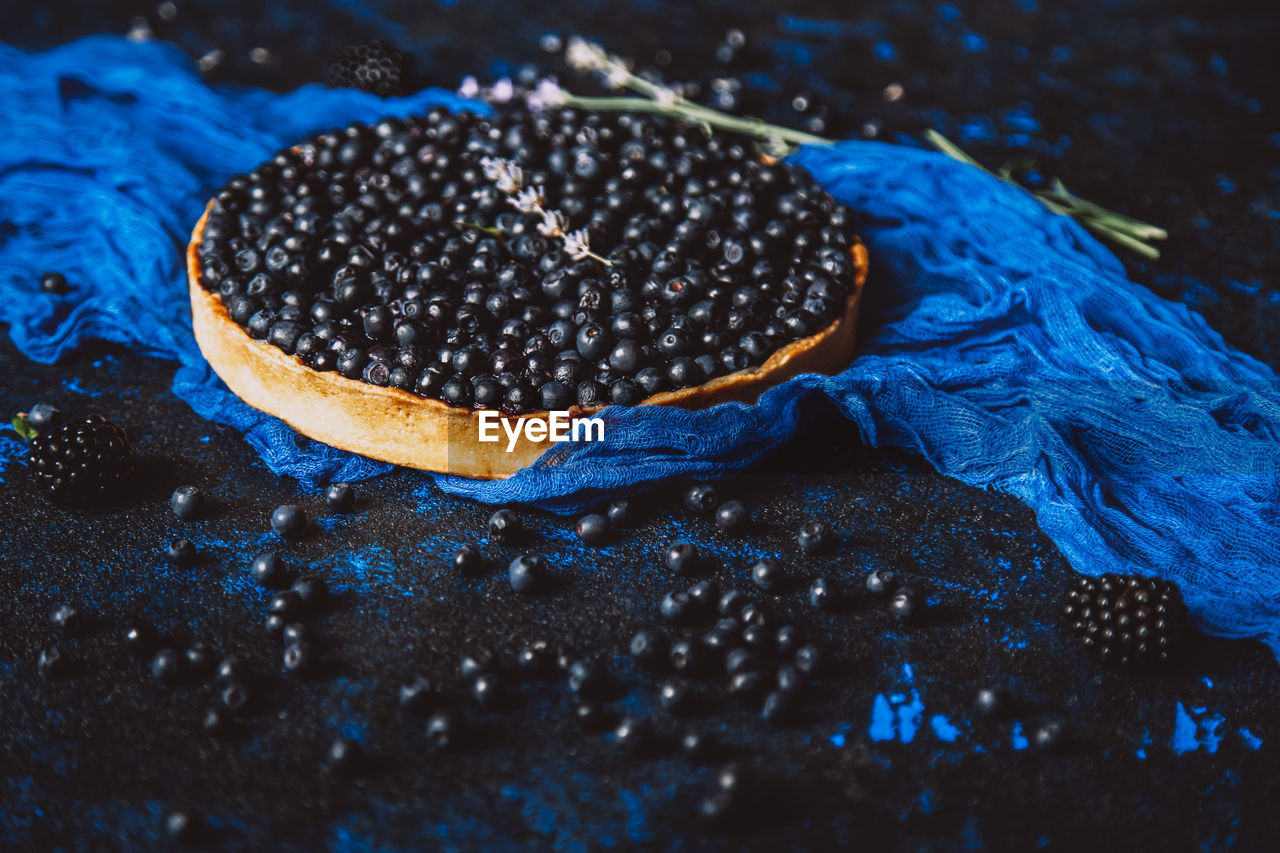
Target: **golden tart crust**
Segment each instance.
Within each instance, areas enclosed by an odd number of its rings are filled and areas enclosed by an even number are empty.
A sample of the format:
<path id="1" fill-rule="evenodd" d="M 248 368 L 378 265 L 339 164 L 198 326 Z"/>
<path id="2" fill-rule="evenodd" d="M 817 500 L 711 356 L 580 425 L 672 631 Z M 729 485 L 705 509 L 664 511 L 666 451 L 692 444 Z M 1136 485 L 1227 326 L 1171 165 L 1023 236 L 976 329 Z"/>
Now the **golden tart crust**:
<path id="1" fill-rule="evenodd" d="M 502 479 L 535 462 L 553 443 L 529 440 L 522 428 L 514 448 L 508 453 L 508 437 L 502 431 L 498 442 L 480 442 L 479 413 L 389 387 L 381 387 L 310 367 L 267 342 L 256 340 L 230 318 L 218 295 L 201 287 L 197 252 L 212 201 L 194 228 L 186 254 L 194 336 L 209 365 L 235 394 L 251 406 L 281 419 L 302 433 L 326 444 L 397 465 L 482 479 Z M 851 250 L 855 265 L 854 293 L 847 298 L 845 314 L 814 335 L 792 342 L 771 355 L 762 365 L 716 378 L 696 387 L 655 394 L 639 405 L 673 405 L 696 410 L 731 401 L 751 404 L 768 388 L 801 373 L 835 373 L 849 364 L 854 350 L 857 315 L 868 267 L 866 248 L 856 238 Z M 517 418 L 547 420 L 547 412 L 534 412 Z M 569 415 L 583 415 L 585 410 L 574 407 Z"/>

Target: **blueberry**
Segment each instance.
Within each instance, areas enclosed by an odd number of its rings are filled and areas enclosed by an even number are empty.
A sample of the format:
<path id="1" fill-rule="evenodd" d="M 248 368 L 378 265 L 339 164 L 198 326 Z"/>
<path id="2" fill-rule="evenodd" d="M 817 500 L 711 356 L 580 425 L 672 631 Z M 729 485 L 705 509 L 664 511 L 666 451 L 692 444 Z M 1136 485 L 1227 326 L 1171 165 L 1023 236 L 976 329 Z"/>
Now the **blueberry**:
<path id="1" fill-rule="evenodd" d="M 690 689 L 684 682 L 669 680 L 662 683 L 659 689 L 659 703 L 666 712 L 679 715 L 688 711 L 694 700 Z"/>
<path id="2" fill-rule="evenodd" d="M 39 285 L 41 292 L 54 295 L 65 295 L 69 289 L 65 276 L 59 272 L 47 272 L 42 274 L 39 281 Z"/>
<path id="3" fill-rule="evenodd" d="M 794 664 L 801 673 L 807 676 L 813 676 L 820 669 L 822 662 L 822 655 L 820 650 L 816 645 L 808 644 L 797 649 L 794 658 Z"/>
<path id="4" fill-rule="evenodd" d="M 150 622 L 134 621 L 124 631 L 124 646 L 132 656 L 137 658 L 150 657 L 160 637 L 155 628 Z"/>
<path id="5" fill-rule="evenodd" d="M 1008 704 L 1007 697 L 1003 691 L 995 688 L 984 688 L 979 690 L 976 699 L 976 707 L 979 714 L 988 717 L 998 717 L 1004 713 Z"/>
<path id="6" fill-rule="evenodd" d="M 287 645 L 283 654 L 283 669 L 287 674 L 295 676 L 305 676 L 311 674 L 315 669 L 318 655 L 313 645 L 304 641 Z"/>
<path id="7" fill-rule="evenodd" d="M 508 544 L 515 541 L 522 534 L 523 526 L 521 520 L 512 510 L 504 508 L 493 513 L 488 522 L 488 530 L 490 538 L 495 542 L 501 544 Z"/>
<path id="8" fill-rule="evenodd" d="M 444 709 L 433 714 L 428 720 L 426 730 L 427 739 L 431 746 L 437 749 L 447 749 L 454 748 L 460 745 L 463 727 L 462 718 L 450 709 Z"/>
<path id="9" fill-rule="evenodd" d="M 290 589 L 278 593 L 271 598 L 268 605 L 269 612 L 279 616 L 287 622 L 304 616 L 306 608 L 302 598 L 297 593 Z"/>
<path id="10" fill-rule="evenodd" d="M 1033 737 L 1033 741 L 1036 747 L 1048 751 L 1058 751 L 1065 745 L 1067 732 L 1063 724 L 1057 720 L 1047 722 L 1037 728 Z"/>
<path id="11" fill-rule="evenodd" d="M 476 574 L 484 567 L 484 561 L 480 549 L 475 544 L 463 544 L 455 551 L 452 561 L 455 570 L 463 574 Z"/>
<path id="12" fill-rule="evenodd" d="M 437 701 L 434 686 L 430 680 L 424 677 L 419 677 L 408 683 L 400 686 L 398 693 L 398 702 L 401 708 L 411 713 L 422 714 L 429 710 Z"/>
<path id="13" fill-rule="evenodd" d="M 247 681 L 250 677 L 250 673 L 246 664 L 239 658 L 232 656 L 224 657 L 219 663 L 215 674 L 218 679 L 224 681 Z"/>
<path id="14" fill-rule="evenodd" d="M 794 694 L 788 691 L 776 690 L 768 695 L 764 702 L 761 713 L 762 718 L 772 723 L 779 724 L 787 722 L 791 715 L 794 708 Z"/>
<path id="15" fill-rule="evenodd" d="M 490 709 L 498 707 L 502 703 L 504 696 L 504 687 L 501 677 L 495 672 L 479 674 L 472 684 L 472 695 L 482 706 Z"/>
<path id="16" fill-rule="evenodd" d="M 230 711 L 234 713 L 240 713 L 248 709 L 252 700 L 252 693 L 248 685 L 241 681 L 230 681 L 223 686 L 220 695 L 223 705 Z"/>
<path id="17" fill-rule="evenodd" d="M 46 403 L 39 403 L 31 407 L 27 415 L 28 424 L 38 432 L 44 432 L 62 422 L 63 418 L 62 412 L 50 404 Z"/>
<path id="18" fill-rule="evenodd" d="M 361 749 L 359 744 L 354 741 L 344 737 L 337 737 L 331 743 L 326 753 L 325 764 L 329 771 L 341 775 L 350 774 L 356 772 L 361 761 Z"/>
<path id="19" fill-rule="evenodd" d="M 184 485 L 176 488 L 171 496 L 170 505 L 173 514 L 181 520 L 191 520 L 199 517 L 203 511 L 205 502 L 204 495 L 196 486 Z"/>
<path id="20" fill-rule="evenodd" d="M 581 727 L 588 731 L 598 731 L 604 728 L 609 722 L 609 718 L 602 705 L 598 701 L 589 700 L 578 703 L 575 707 L 574 715 Z"/>
<path id="21" fill-rule="evenodd" d="M 718 527 L 728 533 L 735 535 L 739 535 L 745 532 L 750 522 L 750 510 L 745 503 L 735 500 L 723 502 L 715 511 L 715 520 Z"/>
<path id="22" fill-rule="evenodd" d="M 544 640 L 536 640 L 525 645 L 517 655 L 517 664 L 520 670 L 531 676 L 542 676 L 547 674 L 552 670 L 554 662 L 554 656 Z"/>
<path id="23" fill-rule="evenodd" d="M 212 674 L 218 662 L 217 655 L 213 649 L 202 643 L 197 643 L 188 647 L 184 652 L 186 672 L 195 678 L 204 679 Z"/>
<path id="24" fill-rule="evenodd" d="M 614 731 L 614 742 L 621 751 L 630 755 L 640 755 L 646 751 L 652 739 L 652 730 L 648 721 L 638 717 L 626 716 L 619 723 Z"/>
<path id="25" fill-rule="evenodd" d="M 181 567 L 190 566 L 196 562 L 198 555 L 196 547 L 190 540 L 183 538 L 170 542 L 166 549 L 165 556 L 167 561 L 176 566 Z"/>
<path id="26" fill-rule="evenodd" d="M 916 618 L 923 606 L 923 602 L 919 593 L 913 586 L 903 586 L 894 591 L 891 596 L 889 606 L 890 612 L 894 619 L 900 622 L 909 622 Z"/>
<path id="27" fill-rule="evenodd" d="M 717 751 L 714 736 L 691 729 L 683 735 L 680 742 L 681 751 L 692 760 L 698 763 L 704 763 L 712 759 Z"/>
<path id="28" fill-rule="evenodd" d="M 703 798 L 699 805 L 699 815 L 709 823 L 719 825 L 727 822 L 740 810 L 735 797 L 730 791 L 718 790 Z"/>
<path id="29" fill-rule="evenodd" d="M 830 526 L 824 522 L 818 521 L 809 521 L 802 525 L 796 537 L 798 543 L 803 551 L 808 554 L 816 554 L 828 549 L 833 543 L 833 536 Z"/>
<path id="30" fill-rule="evenodd" d="M 581 541 L 588 546 L 597 547 L 606 543 L 609 537 L 609 523 L 605 515 L 593 514 L 588 514 L 578 520 L 575 527 L 576 534 Z"/>
<path id="31" fill-rule="evenodd" d="M 774 636 L 773 632 L 768 627 L 757 625 L 747 625 L 740 631 L 740 638 L 745 645 L 751 648 L 762 649 L 769 645 Z"/>
<path id="32" fill-rule="evenodd" d="M 497 667 L 497 661 L 492 651 L 484 647 L 478 647 L 464 654 L 459 666 L 459 675 L 465 679 L 472 679 L 483 673 L 495 671 Z"/>
<path id="33" fill-rule="evenodd" d="M 183 669 L 182 665 L 183 661 L 181 656 L 173 649 L 162 649 L 153 656 L 150 666 L 151 675 L 157 684 L 162 687 L 170 687 L 175 685 L 180 679 Z"/>
<path id="34" fill-rule="evenodd" d="M 89 620 L 79 608 L 69 604 L 65 604 L 58 607 L 51 616 L 52 623 L 64 637 L 75 637 L 81 635 L 87 630 Z"/>
<path id="35" fill-rule="evenodd" d="M 757 670 L 746 670 L 735 674 L 731 676 L 728 687 L 730 694 L 741 699 L 753 699 L 763 693 L 767 687 L 767 683 L 764 674 Z"/>
<path id="36" fill-rule="evenodd" d="M 690 512 L 701 515 L 709 514 L 719 504 L 719 497 L 714 487 L 709 484 L 695 484 L 686 490 L 683 497 L 683 503 Z"/>
<path id="37" fill-rule="evenodd" d="M 206 834 L 206 823 L 200 815 L 194 812 L 183 810 L 178 810 L 169 814 L 165 822 L 165 832 L 175 842 L 182 846 L 194 846 L 201 844 Z"/>
<path id="38" fill-rule="evenodd" d="M 748 671 L 758 671 L 760 667 L 760 661 L 757 655 L 748 648 L 736 648 L 730 650 L 725 657 L 725 673 L 731 676 Z"/>
<path id="39" fill-rule="evenodd" d="M 630 501 L 626 499 L 619 499 L 609 504 L 606 513 L 607 518 L 614 528 L 622 528 L 627 526 L 631 519 L 632 513 L 632 506 Z"/>
<path id="40" fill-rule="evenodd" d="M 782 566 L 777 560 L 770 558 L 763 558 L 755 564 L 751 570 L 751 579 L 754 585 L 764 591 L 771 591 L 777 589 L 782 583 L 784 579 L 784 572 Z"/>
<path id="41" fill-rule="evenodd" d="M 202 727 L 207 734 L 218 738 L 224 738 L 234 734 L 236 727 L 233 715 L 224 708 L 211 708 L 205 714 L 202 721 Z"/>
<path id="42" fill-rule="evenodd" d="M 286 618 L 280 614 L 276 613 L 269 613 L 264 620 L 264 627 L 268 635 L 279 640 L 283 633 L 284 628 L 288 623 Z"/>
<path id="43" fill-rule="evenodd" d="M 546 571 L 544 561 L 541 556 L 532 554 L 522 554 L 511 561 L 508 568 L 508 578 L 511 588 L 517 593 L 527 593 L 535 591 L 544 581 L 546 577 Z"/>
<path id="44" fill-rule="evenodd" d="M 717 590 L 715 584 L 707 579 L 692 585 L 687 591 L 687 595 L 699 614 L 708 614 L 713 612 L 717 599 Z"/>
<path id="45" fill-rule="evenodd" d="M 749 596 L 740 590 L 731 590 L 724 593 L 720 598 L 718 608 L 720 615 L 728 617 L 737 617 L 751 600 Z"/>
<path id="46" fill-rule="evenodd" d="M 793 654 L 800 647 L 802 640 L 801 630 L 792 625 L 784 625 L 778 628 L 774 636 L 775 649 L 779 655 L 785 656 Z"/>
<path id="47" fill-rule="evenodd" d="M 270 524 L 272 530 L 278 534 L 287 538 L 294 538 L 299 536 L 305 531 L 307 523 L 306 514 L 302 507 L 295 505 L 281 505 L 276 508 L 271 515 Z"/>
<path id="48" fill-rule="evenodd" d="M 700 564 L 700 557 L 696 546 L 689 542 L 679 541 L 669 545 L 664 554 L 664 564 L 671 571 L 678 575 L 690 575 L 697 572 Z"/>
<path id="49" fill-rule="evenodd" d="M 783 665 L 778 668 L 776 675 L 776 683 L 779 690 L 793 692 L 798 690 L 803 687 L 807 680 L 803 674 L 793 665 Z"/>
<path id="50" fill-rule="evenodd" d="M 290 573 L 282 560 L 276 552 L 264 552 L 256 557 L 249 569 L 255 583 L 266 589 L 279 590 L 286 588 L 291 580 Z"/>
<path id="51" fill-rule="evenodd" d="M 687 593 L 682 591 L 673 591 L 666 594 L 660 605 L 660 611 L 663 617 L 669 621 L 678 624 L 685 624 L 692 620 L 693 608 L 691 600 Z"/>
<path id="52" fill-rule="evenodd" d="M 348 513 L 352 510 L 355 500 L 355 492 L 350 483 L 341 482 L 339 483 L 332 483 L 327 487 L 325 495 L 326 506 L 335 512 Z"/>
<path id="53" fill-rule="evenodd" d="M 667 645 L 665 636 L 656 630 L 650 629 L 642 629 L 633 636 L 629 646 L 630 654 L 641 664 L 648 667 L 655 667 L 665 660 Z"/>
<path id="54" fill-rule="evenodd" d="M 37 667 L 40 674 L 44 677 L 52 679 L 62 678 L 70 674 L 72 670 L 71 660 L 58 645 L 54 645 L 42 651 L 38 659 Z"/>
<path id="55" fill-rule="evenodd" d="M 290 592 L 297 596 L 301 603 L 304 613 L 317 611 L 326 603 L 329 593 L 328 586 L 323 578 L 315 574 L 310 574 L 299 577 L 290 587 Z"/>
<path id="56" fill-rule="evenodd" d="M 897 587 L 898 581 L 895 573 L 891 570 L 880 569 L 870 572 L 866 577 L 866 588 L 874 595 L 885 595 Z"/>
<path id="57" fill-rule="evenodd" d="M 836 597 L 833 585 L 829 580 L 820 577 L 814 580 L 809 589 L 809 604 L 817 610 L 829 610 L 834 605 Z"/>
<path id="58" fill-rule="evenodd" d="M 702 672 L 706 664 L 706 657 L 702 649 L 698 644 L 685 640 L 678 640 L 670 643 L 669 658 L 672 669 L 678 673 L 689 674 L 696 674 Z"/>
<path id="59" fill-rule="evenodd" d="M 739 614 L 739 621 L 744 625 L 749 625 L 766 626 L 771 621 L 767 610 L 760 602 L 750 602 L 742 608 Z"/>
<path id="60" fill-rule="evenodd" d="M 305 623 L 294 622 L 283 625 L 280 632 L 282 641 L 286 646 L 298 644 L 305 642 L 310 642 L 312 638 L 312 632 Z"/>
<path id="61" fill-rule="evenodd" d="M 595 660 L 579 660 L 571 664 L 567 672 L 569 689 L 575 694 L 590 695 L 597 693 L 605 686 L 606 676 L 602 667 Z"/>

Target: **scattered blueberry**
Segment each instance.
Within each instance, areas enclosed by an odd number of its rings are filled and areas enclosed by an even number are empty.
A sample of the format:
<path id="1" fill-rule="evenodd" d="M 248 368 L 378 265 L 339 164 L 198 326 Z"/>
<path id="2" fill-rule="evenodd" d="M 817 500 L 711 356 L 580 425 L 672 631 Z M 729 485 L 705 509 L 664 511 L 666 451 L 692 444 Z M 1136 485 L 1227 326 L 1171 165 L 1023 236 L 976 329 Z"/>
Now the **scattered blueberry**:
<path id="1" fill-rule="evenodd" d="M 691 543 L 681 541 L 670 544 L 664 553 L 664 564 L 669 570 L 678 575 L 690 575 L 697 572 L 700 560 L 696 546 Z"/>
<path id="2" fill-rule="evenodd" d="M 325 765 L 331 772 L 341 775 L 352 773 L 356 771 L 361 760 L 361 749 L 359 743 L 344 737 L 337 737 L 332 741 L 326 754 Z"/>
<path id="3" fill-rule="evenodd" d="M 309 574 L 299 577 L 290 587 L 289 592 L 297 596 L 300 601 L 305 612 L 314 612 L 323 607 L 329 597 L 329 588 L 323 577 L 315 574 Z"/>
<path id="4" fill-rule="evenodd" d="M 719 613 L 723 616 L 737 618 L 747 604 L 751 602 L 750 596 L 740 590 L 734 590 L 726 591 L 720 598 L 718 607 Z"/>
<path id="5" fill-rule="evenodd" d="M 798 544 L 806 554 L 817 554 L 829 548 L 833 543 L 833 535 L 829 525 L 821 521 L 809 521 L 802 525 L 796 537 Z"/>
<path id="6" fill-rule="evenodd" d="M 898 581 L 896 575 L 892 570 L 880 569 L 870 572 L 866 577 L 865 584 L 868 591 L 875 595 L 886 595 L 898 586 Z"/>
<path id="7" fill-rule="evenodd" d="M 739 621 L 744 625 L 768 626 L 770 619 L 767 609 L 760 602 L 750 602 L 742 608 L 739 614 Z"/>
<path id="8" fill-rule="evenodd" d="M 69 675 L 71 671 L 71 660 L 58 645 L 54 645 L 42 651 L 39 657 L 37 667 L 40 674 L 46 678 L 55 679 Z"/>
<path id="9" fill-rule="evenodd" d="M 614 731 L 614 741 L 618 748 L 629 755 L 639 755 L 647 749 L 652 738 L 652 731 L 648 722 L 642 718 L 631 716 L 625 716 L 618 724 Z"/>
<path id="10" fill-rule="evenodd" d="M 287 674 L 295 676 L 306 676 L 314 671 L 317 659 L 317 653 L 313 645 L 304 641 L 287 645 L 283 654 L 283 668 Z"/>
<path id="11" fill-rule="evenodd" d="M 508 578 L 511 588 L 517 593 L 526 593 L 534 591 L 545 580 L 546 572 L 544 561 L 541 556 L 532 554 L 522 554 L 511 561 L 508 568 Z"/>
<path id="12" fill-rule="evenodd" d="M 153 678 L 160 687 L 172 687 L 179 681 L 183 671 L 181 656 L 174 649 L 162 649 L 154 655 L 150 665 L 150 670 Z"/>
<path id="13" fill-rule="evenodd" d="M 302 598 L 294 591 L 290 589 L 278 593 L 272 597 L 268 605 L 270 613 L 281 617 L 286 622 L 303 617 L 306 608 Z"/>
<path id="14" fill-rule="evenodd" d="M 307 520 L 305 511 L 302 507 L 295 505 L 281 505 L 274 510 L 270 519 L 270 526 L 274 532 L 287 538 L 294 538 L 299 536 L 306 530 Z"/>
<path id="15" fill-rule="evenodd" d="M 799 671 L 807 676 L 814 676 L 822 666 L 822 655 L 817 645 L 809 644 L 801 647 L 795 651 L 794 664 Z"/>
<path id="16" fill-rule="evenodd" d="M 206 831 L 206 823 L 200 815 L 194 812 L 183 810 L 178 810 L 168 815 L 165 824 L 165 830 L 168 836 L 181 846 L 195 846 L 203 841 Z"/>
<path id="17" fill-rule="evenodd" d="M 783 665 L 778 668 L 776 675 L 776 681 L 778 689 L 783 691 L 794 692 L 799 689 L 806 683 L 806 679 L 796 666 L 792 665 Z"/>
<path id="18" fill-rule="evenodd" d="M 462 731 L 462 718 L 450 709 L 443 709 L 433 714 L 427 722 L 426 733 L 429 742 L 435 749 L 446 749 L 453 748 L 459 745 Z"/>
<path id="19" fill-rule="evenodd" d="M 767 686 L 764 674 L 756 669 L 739 672 L 731 677 L 728 687 L 730 694 L 740 698 L 748 699 L 755 697 L 764 692 Z"/>
<path id="20" fill-rule="evenodd" d="M 223 705 L 233 713 L 241 713 L 247 709 L 252 699 L 252 693 L 247 684 L 241 681 L 230 681 L 223 686 L 220 695 Z"/>
<path id="21" fill-rule="evenodd" d="M 834 588 L 832 583 L 826 579 L 821 577 L 814 580 L 809 589 L 809 604 L 817 610 L 828 610 L 833 606 L 835 599 Z"/>
<path id="22" fill-rule="evenodd" d="M 642 629 L 633 636 L 630 642 L 629 649 L 632 656 L 643 665 L 649 667 L 656 667 L 665 661 L 667 648 L 666 637 L 661 633 L 652 629 Z"/>
<path id="23" fill-rule="evenodd" d="M 65 295 L 69 290 L 68 284 L 64 275 L 59 272 L 47 272 L 41 275 L 39 282 L 40 290 L 44 293 L 55 295 Z"/>
<path id="24" fill-rule="evenodd" d="M 264 588 L 274 590 L 281 590 L 288 587 L 291 579 L 290 574 L 282 559 L 276 552 L 264 552 L 256 557 L 250 568 L 250 572 L 256 584 Z"/>
<path id="25" fill-rule="evenodd" d="M 632 512 L 632 507 L 631 502 L 627 499 L 619 499 L 610 503 L 606 511 L 606 515 L 610 523 L 616 528 L 623 528 L 627 526 L 631 520 Z"/>
<path id="26" fill-rule="evenodd" d="M 775 649 L 779 655 L 785 656 L 792 655 L 800 646 L 802 642 L 802 632 L 796 627 L 792 625 L 784 625 L 778 628 L 774 636 Z"/>
<path id="27" fill-rule="evenodd" d="M 750 521 L 750 510 L 746 504 L 737 500 L 731 500 L 723 503 L 715 510 L 715 522 L 721 530 L 734 535 L 745 533 Z"/>
<path id="28" fill-rule="evenodd" d="M 597 514 L 589 514 L 579 519 L 576 524 L 575 529 L 578 538 L 586 545 L 596 547 L 603 545 L 609 540 L 609 522 L 605 516 Z"/>
<path id="29" fill-rule="evenodd" d="M 401 686 L 398 691 L 398 699 L 400 707 L 413 714 L 423 714 L 436 704 L 437 698 L 432 682 L 424 677 L 419 677 L 408 683 Z"/>
<path id="30" fill-rule="evenodd" d="M 42 432 L 62 422 L 63 417 L 62 412 L 50 404 L 46 403 L 40 403 L 33 405 L 27 415 L 27 422 L 38 432 Z"/>
<path id="31" fill-rule="evenodd" d="M 609 718 L 603 707 L 598 701 L 587 700 L 578 703 L 575 707 L 574 715 L 581 727 L 588 731 L 598 731 L 602 729 L 608 724 Z"/>
<path id="32" fill-rule="evenodd" d="M 548 674 L 553 668 L 554 656 L 545 640 L 536 640 L 525 645 L 517 655 L 517 664 L 520 670 L 528 675 L 535 676 L 542 676 Z"/>
<path id="33" fill-rule="evenodd" d="M 900 622 L 908 622 L 916 618 L 923 605 L 922 599 L 919 593 L 913 586 L 903 586 L 895 590 L 891 596 L 889 606 L 890 612 L 894 619 Z"/>
<path id="34" fill-rule="evenodd" d="M 687 712 L 692 704 L 693 697 L 690 689 L 686 683 L 682 681 L 669 680 L 662 683 L 659 689 L 659 703 L 666 712 L 678 715 Z"/>
<path id="35" fill-rule="evenodd" d="M 52 623 L 64 637 L 75 637 L 84 633 L 88 626 L 88 620 L 84 613 L 76 606 L 69 604 L 65 604 L 58 607 L 51 616 Z"/>
<path id="36" fill-rule="evenodd" d="M 501 544 L 509 544 L 518 539 L 523 530 L 523 525 L 519 516 L 510 509 L 504 508 L 496 511 L 489 519 L 488 528 L 490 538 L 495 542 Z"/>
<path id="37" fill-rule="evenodd" d="M 294 622 L 286 624 L 281 628 L 281 639 L 285 645 L 294 645 L 305 642 L 311 642 L 312 638 L 312 632 L 305 623 Z"/>
<path id="38" fill-rule="evenodd" d="M 481 674 L 494 671 L 497 666 L 497 661 L 492 651 L 484 647 L 478 647 L 464 654 L 459 666 L 459 675 L 465 679 L 473 679 Z"/>
<path id="39" fill-rule="evenodd" d="M 1033 741 L 1037 748 L 1047 751 L 1054 751 L 1059 749 L 1065 744 L 1066 732 L 1064 725 L 1058 721 L 1049 721 L 1038 727 L 1034 734 Z"/>
<path id="40" fill-rule="evenodd" d="M 197 561 L 198 553 L 196 547 L 189 539 L 181 538 L 170 542 L 165 553 L 166 560 L 177 567 L 185 567 L 193 565 Z"/>
<path id="41" fill-rule="evenodd" d="M 196 679 L 207 679 L 214 671 L 218 661 L 215 651 L 207 645 L 202 643 L 196 643 L 186 648 L 184 655 L 186 672 Z"/>
<path id="42" fill-rule="evenodd" d="M 683 591 L 673 591 L 666 594 L 660 605 L 660 611 L 663 617 L 674 624 L 685 624 L 691 621 L 693 613 L 692 601 L 687 593 Z"/>
<path id="43" fill-rule="evenodd" d="M 695 674 L 702 671 L 706 663 L 706 659 L 698 644 L 685 640 L 678 640 L 670 644 L 669 658 L 672 669 L 678 673 L 689 674 Z"/>
<path id="44" fill-rule="evenodd" d="M 151 655 L 159 638 L 158 633 L 152 624 L 141 621 L 134 621 L 127 628 L 124 637 L 125 645 L 131 655 L 137 658 L 145 658 Z"/>
<path id="45" fill-rule="evenodd" d="M 183 485 L 176 488 L 172 493 L 170 503 L 171 510 L 176 517 L 182 520 L 190 520 L 198 518 L 204 510 L 205 502 L 203 492 L 195 486 L 189 485 Z"/>
<path id="46" fill-rule="evenodd" d="M 203 717 L 202 726 L 205 732 L 214 737 L 221 738 L 227 737 L 234 733 L 236 727 L 234 716 L 227 709 L 214 707 L 208 710 Z"/>
<path id="47" fill-rule="evenodd" d="M 762 708 L 761 717 L 767 721 L 777 724 L 787 722 L 791 715 L 794 708 L 794 694 L 788 691 L 776 690 L 767 695 Z"/>
<path id="48" fill-rule="evenodd" d="M 355 500 L 355 491 L 349 482 L 330 483 L 326 490 L 325 497 L 326 504 L 332 511 L 340 513 L 349 513 L 353 509 Z"/>
<path id="49" fill-rule="evenodd" d="M 452 562 L 455 569 L 464 574 L 476 574 L 484 567 L 484 559 L 478 546 L 471 544 L 463 544 L 455 551 Z"/>
<path id="50" fill-rule="evenodd" d="M 217 679 L 224 681 L 247 681 L 251 675 L 247 666 L 239 657 L 227 656 L 219 663 L 216 674 Z"/>
<path id="51" fill-rule="evenodd" d="M 704 515 L 715 509 L 719 502 L 718 494 L 713 486 L 709 484 L 695 484 L 686 490 L 683 497 L 684 506 L 692 513 Z"/>
<path id="52" fill-rule="evenodd" d="M 755 564 L 751 570 L 751 580 L 758 588 L 764 591 L 771 591 L 777 589 L 784 579 L 784 572 L 780 562 L 771 558 L 763 558 Z"/>
<path id="53" fill-rule="evenodd" d="M 567 675 L 569 689 L 576 694 L 587 696 L 599 693 L 606 683 L 606 675 L 603 669 L 596 661 L 588 659 L 576 661 L 570 665 Z"/>
<path id="54" fill-rule="evenodd" d="M 711 735 L 694 730 L 690 730 L 683 735 L 680 742 L 681 751 L 692 760 L 699 763 L 703 763 L 711 759 L 717 751 L 715 740 Z"/>
<path id="55" fill-rule="evenodd" d="M 490 672 L 479 674 L 472 684 L 472 695 L 483 707 L 492 709 L 500 705 L 504 697 L 504 685 L 502 679 L 497 673 Z"/>
<path id="56" fill-rule="evenodd" d="M 976 708 L 981 715 L 989 717 L 996 717 L 1005 712 L 1007 705 L 1007 698 L 1002 690 L 994 688 L 983 688 L 978 691 L 976 702 Z"/>

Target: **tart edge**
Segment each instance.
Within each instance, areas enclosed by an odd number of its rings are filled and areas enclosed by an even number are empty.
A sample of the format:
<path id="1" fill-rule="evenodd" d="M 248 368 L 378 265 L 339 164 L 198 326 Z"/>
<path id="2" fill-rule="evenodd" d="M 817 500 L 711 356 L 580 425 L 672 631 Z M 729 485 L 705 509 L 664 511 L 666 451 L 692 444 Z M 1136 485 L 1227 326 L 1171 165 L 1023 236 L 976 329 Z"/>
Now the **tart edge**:
<path id="1" fill-rule="evenodd" d="M 211 199 L 194 228 L 185 254 L 195 340 L 212 369 L 240 399 L 257 409 L 281 419 L 305 435 L 329 445 L 397 465 L 482 479 L 502 479 L 537 461 L 554 443 L 529 440 L 522 429 L 513 451 L 507 452 L 507 436 L 500 431 L 499 442 L 479 442 L 479 411 L 456 407 L 395 388 L 373 385 L 332 372 L 320 372 L 265 341 L 256 340 L 230 318 L 219 296 L 201 287 L 198 246 L 213 203 Z M 868 269 L 868 254 L 856 236 L 850 251 L 855 264 L 854 291 L 846 300 L 846 312 L 818 333 L 783 346 L 759 366 L 712 379 L 698 386 L 652 395 L 638 405 L 672 405 L 695 410 L 727 402 L 753 403 L 766 389 L 801 373 L 834 373 L 848 364 L 853 355 L 859 304 Z M 510 420 L 547 419 L 546 411 L 508 417 Z M 603 409 L 574 407 L 569 410 L 571 417 L 593 414 Z"/>

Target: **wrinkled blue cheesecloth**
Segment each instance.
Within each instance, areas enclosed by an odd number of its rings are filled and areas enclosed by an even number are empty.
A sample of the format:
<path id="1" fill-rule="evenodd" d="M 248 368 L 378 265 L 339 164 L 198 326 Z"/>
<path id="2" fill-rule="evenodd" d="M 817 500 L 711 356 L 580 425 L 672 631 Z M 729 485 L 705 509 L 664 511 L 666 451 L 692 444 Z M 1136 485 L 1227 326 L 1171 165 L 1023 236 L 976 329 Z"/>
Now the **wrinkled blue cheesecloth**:
<path id="1" fill-rule="evenodd" d="M 1128 281 L 1119 261 L 1070 219 L 1050 214 L 1028 194 L 936 153 L 872 142 L 850 142 L 794 155 L 839 200 L 862 214 L 873 270 L 866 301 L 877 322 L 853 364 L 839 376 L 802 376 L 770 390 L 752 407 L 728 403 L 700 413 L 656 406 L 609 410 L 605 442 L 558 446 L 534 466 L 503 482 L 436 477 L 447 492 L 490 502 L 525 502 L 560 511 L 588 506 L 604 496 L 675 476 L 711 477 L 746 468 L 786 444 L 819 409 L 837 408 L 867 444 L 915 450 L 949 477 L 1014 494 L 1034 509 L 1040 525 L 1080 573 L 1139 572 L 1177 580 L 1199 625 L 1217 635 L 1261 638 L 1280 653 L 1280 395 L 1272 369 L 1229 347 L 1199 316 Z M 290 94 L 207 88 L 177 49 L 96 36 L 40 54 L 0 46 L 0 309 L 17 346 L 34 361 L 53 362 L 93 337 L 180 362 L 172 390 L 205 418 L 238 428 L 272 470 L 307 483 L 373 477 L 389 466 L 301 439 L 289 427 L 240 403 L 207 367 L 191 336 L 182 249 L 206 200 L 224 181 L 310 133 L 356 121 L 465 103 L 443 90 L 384 100 L 358 92 L 306 86 Z M 69 298 L 41 294 L 36 281 L 43 270 L 62 270 L 74 287 Z"/>

